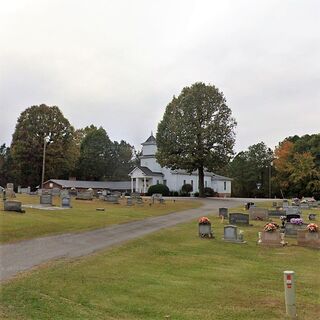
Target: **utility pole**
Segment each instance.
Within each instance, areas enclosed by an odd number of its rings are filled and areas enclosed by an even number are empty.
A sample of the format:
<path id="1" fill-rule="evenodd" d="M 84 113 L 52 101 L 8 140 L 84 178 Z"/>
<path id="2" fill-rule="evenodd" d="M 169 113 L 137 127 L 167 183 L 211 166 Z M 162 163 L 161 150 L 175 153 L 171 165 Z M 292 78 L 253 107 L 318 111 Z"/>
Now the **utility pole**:
<path id="1" fill-rule="evenodd" d="M 45 169 L 45 158 L 46 150 L 47 138 L 45 135 L 44 140 L 43 155 L 42 171 L 41 187 L 42 190 L 43 188 L 44 181 Z"/>

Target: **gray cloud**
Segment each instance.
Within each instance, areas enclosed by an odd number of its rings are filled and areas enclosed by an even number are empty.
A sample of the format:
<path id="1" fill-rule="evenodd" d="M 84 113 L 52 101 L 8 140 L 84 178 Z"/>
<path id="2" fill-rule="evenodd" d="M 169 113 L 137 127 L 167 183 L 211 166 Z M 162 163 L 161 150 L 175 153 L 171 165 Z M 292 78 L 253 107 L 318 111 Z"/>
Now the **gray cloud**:
<path id="1" fill-rule="evenodd" d="M 236 151 L 263 140 L 272 147 L 288 135 L 319 132 L 320 103 L 320 33 L 320 3 L 316 1 L 236 1 L 67 1 L 13 0 L 2 4 L 0 14 L 0 35 L 2 40 L 0 46 L 0 142 L 10 143 L 17 117 L 27 107 L 36 104 L 58 105 L 72 124 L 77 128 L 92 124 L 104 126 L 112 140 L 124 139 L 137 146 L 156 128 L 168 103 L 174 95 L 178 95 L 183 87 L 198 81 L 214 84 L 224 93 L 238 123 Z"/>

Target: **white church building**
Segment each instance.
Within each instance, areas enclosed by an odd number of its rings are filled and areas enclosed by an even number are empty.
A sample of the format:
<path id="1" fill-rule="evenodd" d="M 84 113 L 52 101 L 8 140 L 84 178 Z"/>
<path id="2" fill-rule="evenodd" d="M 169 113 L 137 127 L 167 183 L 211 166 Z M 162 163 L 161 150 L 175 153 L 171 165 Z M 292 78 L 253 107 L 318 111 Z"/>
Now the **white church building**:
<path id="1" fill-rule="evenodd" d="M 191 184 L 193 187 L 193 192 L 198 192 L 198 175 L 196 171 L 190 174 L 183 170 L 172 170 L 166 167 L 161 167 L 157 161 L 155 156 L 157 149 L 156 140 L 152 134 L 142 145 L 142 154 L 140 157 L 140 165 L 135 167 L 129 174 L 131 178 L 131 192 L 147 193 L 149 187 L 156 184 L 162 184 L 167 185 L 170 191 L 177 191 L 179 192 L 184 184 Z M 219 194 L 220 197 L 230 197 L 231 193 L 231 178 L 226 177 L 205 171 L 204 176 L 204 187 L 209 187 Z"/>

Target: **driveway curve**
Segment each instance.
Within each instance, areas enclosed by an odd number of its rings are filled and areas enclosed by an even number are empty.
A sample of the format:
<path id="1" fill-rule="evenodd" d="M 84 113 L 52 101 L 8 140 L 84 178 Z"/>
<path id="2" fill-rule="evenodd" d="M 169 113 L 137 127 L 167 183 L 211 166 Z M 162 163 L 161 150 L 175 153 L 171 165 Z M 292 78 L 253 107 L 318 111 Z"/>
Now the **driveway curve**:
<path id="1" fill-rule="evenodd" d="M 161 216 L 153 217 L 138 221 L 118 225 L 114 225 L 99 229 L 78 233 L 70 233 L 51 236 L 41 237 L 16 243 L 0 245 L 0 281 L 7 280 L 17 275 L 17 274 L 54 259 L 63 258 L 72 258 L 87 255 L 96 251 L 110 247 L 138 237 L 194 219 L 204 215 L 214 214 L 218 214 L 218 208 L 223 207 L 231 208 L 243 204 L 246 199 L 208 199 L 202 200 L 204 205 L 200 208 L 181 211 Z"/>

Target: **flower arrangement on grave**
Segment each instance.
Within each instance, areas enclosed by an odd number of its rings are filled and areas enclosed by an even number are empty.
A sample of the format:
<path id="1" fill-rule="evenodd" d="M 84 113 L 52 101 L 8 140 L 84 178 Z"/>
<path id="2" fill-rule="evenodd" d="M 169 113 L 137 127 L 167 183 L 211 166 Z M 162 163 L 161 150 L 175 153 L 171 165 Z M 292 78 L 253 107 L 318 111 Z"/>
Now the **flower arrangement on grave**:
<path id="1" fill-rule="evenodd" d="M 269 223 L 264 226 L 264 231 L 269 232 L 275 232 L 273 231 L 277 230 L 278 226 L 274 223 L 271 222 Z"/>
<path id="2" fill-rule="evenodd" d="M 299 218 L 292 218 L 291 220 L 290 218 L 290 223 L 296 225 L 303 225 L 304 221 L 303 223 L 303 219 Z"/>
<path id="3" fill-rule="evenodd" d="M 310 232 L 318 232 L 319 230 L 319 228 L 317 224 L 313 223 L 307 225 L 307 230 Z"/>
<path id="4" fill-rule="evenodd" d="M 199 224 L 208 225 L 212 224 L 211 223 L 209 219 L 210 218 L 204 217 L 202 217 L 198 220 Z"/>

